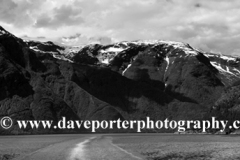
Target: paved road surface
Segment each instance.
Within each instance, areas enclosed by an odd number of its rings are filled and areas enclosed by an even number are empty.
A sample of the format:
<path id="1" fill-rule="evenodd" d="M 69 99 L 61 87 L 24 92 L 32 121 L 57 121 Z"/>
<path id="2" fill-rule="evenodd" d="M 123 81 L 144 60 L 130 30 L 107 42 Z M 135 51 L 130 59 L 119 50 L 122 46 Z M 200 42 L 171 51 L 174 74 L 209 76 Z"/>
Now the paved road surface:
<path id="1" fill-rule="evenodd" d="M 142 159 L 132 154 L 112 143 L 112 137 L 105 136 L 101 135 L 90 135 L 92 136 L 88 136 L 70 140 L 51 145 L 44 148 L 38 150 L 23 157 L 18 157 L 18 159 L 16 160 L 140 160 Z"/>

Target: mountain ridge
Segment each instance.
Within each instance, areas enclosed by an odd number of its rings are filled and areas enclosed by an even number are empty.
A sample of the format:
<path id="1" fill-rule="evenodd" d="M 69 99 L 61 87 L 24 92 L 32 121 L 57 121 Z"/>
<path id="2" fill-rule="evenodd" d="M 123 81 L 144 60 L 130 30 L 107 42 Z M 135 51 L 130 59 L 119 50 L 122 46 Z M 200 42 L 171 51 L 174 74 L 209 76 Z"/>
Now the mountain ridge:
<path id="1" fill-rule="evenodd" d="M 213 111 L 213 106 L 222 103 L 219 99 L 224 93 L 227 87 L 231 86 L 240 80 L 240 68 L 239 59 L 226 56 L 217 56 L 210 54 L 203 53 L 193 48 L 188 44 L 178 42 L 160 41 L 130 42 L 123 42 L 110 45 L 104 45 L 94 44 L 85 46 L 78 51 L 72 52 L 68 47 L 68 50 L 51 42 L 41 42 L 25 41 L 7 32 L 0 36 L 0 80 L 1 84 L 0 105 L 1 116 L 9 116 L 15 119 L 28 119 L 32 120 L 47 119 L 59 120 L 64 115 L 67 119 L 96 120 L 115 120 L 119 118 L 128 120 L 131 119 L 140 120 L 148 116 L 155 120 L 173 119 L 178 120 L 183 120 L 208 119 L 212 114 L 224 117 L 216 110 Z M 29 128 L 24 130 L 19 130 L 16 125 L 10 130 L 0 130 L 0 134 L 25 134 L 75 132 L 86 132 L 86 130 L 67 130 L 63 131 L 59 130 L 33 130 Z M 118 132 L 118 130 L 105 131 L 106 132 Z M 162 132 L 172 132 L 167 130 L 162 130 Z M 99 130 L 99 132 L 104 132 L 104 130 Z"/>
<path id="2" fill-rule="evenodd" d="M 132 41 L 128 42 L 126 41 L 115 43 L 108 45 L 92 44 L 84 46 L 77 48 L 77 50 L 72 50 L 70 49 L 65 52 L 63 51 L 59 51 L 59 59 L 68 60 L 72 61 L 72 60 L 77 58 L 77 53 L 81 52 L 81 57 L 83 54 L 84 50 L 86 50 L 91 54 L 89 55 L 84 55 L 89 57 L 93 61 L 108 65 L 109 65 L 110 61 L 120 53 L 130 49 L 130 47 L 134 45 L 137 46 L 143 46 L 141 45 L 156 47 L 154 46 L 160 45 L 171 46 L 175 48 L 175 50 L 180 50 L 180 52 L 185 52 L 185 54 L 196 54 L 201 53 L 212 61 L 210 63 L 221 72 L 225 72 L 225 74 L 231 74 L 236 76 L 240 76 L 240 72 L 238 69 L 234 68 L 230 68 L 226 66 L 222 67 L 221 68 L 221 64 L 217 64 L 217 61 L 221 61 L 224 63 L 226 62 L 233 63 L 231 67 L 240 62 L 240 58 L 235 56 L 220 55 L 218 54 L 203 52 L 193 48 L 189 44 L 180 42 L 169 41 L 157 40 L 149 40 L 147 41 Z M 96 53 L 97 52 L 102 53 L 102 55 L 99 54 L 94 56 L 94 49 Z M 180 53 L 180 59 L 183 55 L 183 53 Z M 41 48 L 37 50 L 41 51 Z M 91 55 L 92 53 L 93 51 L 93 55 Z M 98 61 L 96 59 L 97 57 Z M 106 54 L 105 56 L 103 55 Z"/>

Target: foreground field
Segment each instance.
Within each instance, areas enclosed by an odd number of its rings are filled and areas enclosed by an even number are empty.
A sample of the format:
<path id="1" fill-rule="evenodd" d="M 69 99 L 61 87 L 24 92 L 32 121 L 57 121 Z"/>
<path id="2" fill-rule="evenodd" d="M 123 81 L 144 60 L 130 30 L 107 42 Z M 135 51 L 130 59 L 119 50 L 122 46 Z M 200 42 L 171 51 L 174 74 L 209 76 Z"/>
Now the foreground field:
<path id="1" fill-rule="evenodd" d="M 184 159 L 199 159 L 197 160 L 223 159 L 225 160 L 230 159 L 234 160 L 236 159 L 240 159 L 240 151 L 239 153 L 240 145 L 239 136 L 228 136 L 206 135 L 174 135 L 164 134 L 158 135 L 153 134 L 146 136 L 142 135 L 136 136 L 119 136 L 114 138 L 113 143 L 117 144 L 120 147 L 133 153 L 142 155 L 143 158 L 149 160 L 164 160 L 175 159 L 179 160 Z"/>
<path id="2" fill-rule="evenodd" d="M 26 157 L 28 157 L 37 153 L 40 153 L 46 150 L 49 152 L 42 153 L 42 156 L 46 156 L 50 157 L 47 154 L 52 151 L 52 147 L 57 146 L 57 150 L 56 155 L 53 153 L 49 153 L 53 156 L 58 156 L 52 159 L 60 159 L 59 156 L 62 159 L 66 159 L 67 154 L 73 146 L 87 138 L 87 135 L 76 135 L 72 134 L 74 135 L 46 135 L 16 136 L 0 136 L 0 160 L 17 159 L 26 159 Z M 50 159 L 46 159 L 46 160 L 50 160 Z M 64 148 L 60 148 L 63 147 L 64 145 Z"/>
<path id="3" fill-rule="evenodd" d="M 161 134 L 101 134 L 79 135 L 75 135 L 61 135 L 17 136 L 0 136 L 0 160 L 8 160 L 12 159 L 21 160 L 40 160 L 44 159 L 49 160 L 121 160 L 135 160 L 140 159 L 153 160 L 184 159 L 240 159 L 240 154 L 239 150 L 240 146 L 239 136 L 198 135 L 183 135 Z"/>

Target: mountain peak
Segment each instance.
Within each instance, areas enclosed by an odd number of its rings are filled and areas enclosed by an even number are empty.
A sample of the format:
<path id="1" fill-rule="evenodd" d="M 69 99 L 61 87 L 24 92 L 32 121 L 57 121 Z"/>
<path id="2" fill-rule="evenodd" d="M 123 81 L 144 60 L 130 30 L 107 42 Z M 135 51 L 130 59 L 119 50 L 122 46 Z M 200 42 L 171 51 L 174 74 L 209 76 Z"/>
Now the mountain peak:
<path id="1" fill-rule="evenodd" d="M 197 55 L 199 51 L 196 49 L 195 49 L 192 47 L 187 43 L 174 41 L 158 40 L 146 40 L 142 41 L 133 41 L 137 43 L 141 42 L 139 43 L 141 44 L 147 44 L 156 46 L 160 45 L 164 45 L 165 49 L 167 47 L 174 47 L 171 49 L 179 49 L 183 51 L 187 54 L 190 54 Z"/>
<path id="2" fill-rule="evenodd" d="M 5 30 L 1 25 L 0 26 L 0 30 Z"/>
<path id="3" fill-rule="evenodd" d="M 6 30 L 1 26 L 0 27 L 0 36 L 5 35 L 11 36 L 16 38 L 18 37 L 16 37 L 12 34 Z"/>

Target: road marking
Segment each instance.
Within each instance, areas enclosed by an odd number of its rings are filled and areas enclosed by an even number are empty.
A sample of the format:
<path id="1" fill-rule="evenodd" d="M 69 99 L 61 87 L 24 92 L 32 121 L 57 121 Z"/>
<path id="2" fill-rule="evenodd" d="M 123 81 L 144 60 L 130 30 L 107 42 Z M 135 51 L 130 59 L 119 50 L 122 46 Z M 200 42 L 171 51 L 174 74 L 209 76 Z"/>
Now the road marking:
<path id="1" fill-rule="evenodd" d="M 112 140 L 108 137 L 109 138 L 104 138 L 101 136 L 99 137 L 92 137 L 82 142 L 77 144 L 72 150 L 70 153 L 68 160 L 98 160 L 113 158 L 112 156 L 114 156 L 114 152 L 122 152 L 124 155 L 121 155 L 120 153 L 120 157 L 114 157 L 118 159 L 125 155 L 126 155 L 132 160 L 134 159 L 137 160 L 142 160 L 142 158 L 138 157 L 124 149 L 112 143 Z M 113 150 L 111 149 L 116 148 Z M 99 151 L 100 149 L 100 153 Z"/>
<path id="2" fill-rule="evenodd" d="M 97 137 L 92 137 L 76 145 L 76 147 L 71 151 L 69 160 L 87 160 L 87 158 L 84 152 L 85 152 L 85 148 L 84 150 L 86 144 L 90 142 L 91 140 L 96 138 Z"/>

